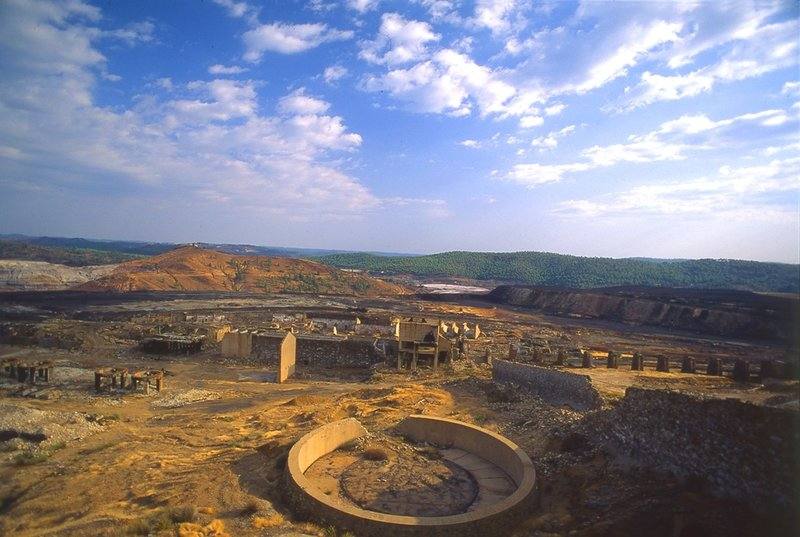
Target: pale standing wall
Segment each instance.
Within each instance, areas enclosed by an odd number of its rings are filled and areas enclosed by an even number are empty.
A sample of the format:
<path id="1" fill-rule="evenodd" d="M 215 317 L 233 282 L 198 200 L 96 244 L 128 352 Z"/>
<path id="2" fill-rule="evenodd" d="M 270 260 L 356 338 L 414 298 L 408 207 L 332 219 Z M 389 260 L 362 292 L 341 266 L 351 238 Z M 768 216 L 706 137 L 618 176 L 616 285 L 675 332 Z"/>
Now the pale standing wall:
<path id="1" fill-rule="evenodd" d="M 279 383 L 282 383 L 289 378 L 293 376 L 295 372 L 296 354 L 296 337 L 290 332 L 286 334 L 280 346 L 279 365 L 278 375 L 277 379 Z"/>

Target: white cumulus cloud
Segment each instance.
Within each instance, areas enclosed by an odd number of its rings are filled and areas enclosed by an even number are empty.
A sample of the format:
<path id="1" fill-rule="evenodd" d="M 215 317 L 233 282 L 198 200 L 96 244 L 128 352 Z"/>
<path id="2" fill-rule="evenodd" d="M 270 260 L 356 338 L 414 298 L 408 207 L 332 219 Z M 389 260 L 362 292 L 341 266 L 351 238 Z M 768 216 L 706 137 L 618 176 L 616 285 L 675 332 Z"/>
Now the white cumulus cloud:
<path id="1" fill-rule="evenodd" d="M 244 59 L 251 62 L 258 62 L 266 51 L 288 54 L 300 53 L 328 42 L 351 39 L 353 35 L 353 31 L 330 28 L 325 23 L 291 24 L 278 22 L 260 25 L 244 33 L 243 38 L 246 49 Z"/>

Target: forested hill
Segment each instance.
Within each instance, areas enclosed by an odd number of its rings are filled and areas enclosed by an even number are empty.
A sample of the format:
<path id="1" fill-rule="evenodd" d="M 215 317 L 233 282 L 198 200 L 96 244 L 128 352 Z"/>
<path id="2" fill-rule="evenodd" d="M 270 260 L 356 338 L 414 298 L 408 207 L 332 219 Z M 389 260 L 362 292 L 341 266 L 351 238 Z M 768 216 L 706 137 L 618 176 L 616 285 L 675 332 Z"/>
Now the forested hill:
<path id="1" fill-rule="evenodd" d="M 749 261 L 704 259 L 694 260 L 667 260 L 632 258 L 615 259 L 582 257 L 542 252 L 482 253 L 457 251 L 413 257 L 381 257 L 368 254 L 338 254 L 323 256 L 322 261 L 339 268 L 361 269 L 373 272 L 404 273 L 422 276 L 456 276 L 488 280 L 501 280 L 535 285 L 586 288 L 626 285 L 740 289 L 767 292 L 800 292 L 800 265 Z"/>
<path id="2" fill-rule="evenodd" d="M 41 246 L 13 240 L 6 240 L 0 239 L 0 259 L 38 261 L 78 267 L 83 266 L 113 264 L 119 263 L 142 257 L 142 256 L 127 253 L 83 248 L 63 248 L 48 246 Z"/>

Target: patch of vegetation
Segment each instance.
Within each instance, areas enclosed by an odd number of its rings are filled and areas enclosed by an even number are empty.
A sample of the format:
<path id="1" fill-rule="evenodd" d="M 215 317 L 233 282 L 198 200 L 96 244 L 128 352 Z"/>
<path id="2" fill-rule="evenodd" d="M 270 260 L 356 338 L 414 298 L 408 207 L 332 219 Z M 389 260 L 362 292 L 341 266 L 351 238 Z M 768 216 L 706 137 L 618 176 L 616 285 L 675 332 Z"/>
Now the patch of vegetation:
<path id="1" fill-rule="evenodd" d="M 543 252 L 494 253 L 455 251 L 421 256 L 380 256 L 362 253 L 347 253 L 322 256 L 319 260 L 332 266 L 393 274 L 405 273 L 420 276 L 457 276 L 483 280 L 500 280 L 533 285 L 585 288 L 631 285 L 731 289 L 778 292 L 800 292 L 798 265 L 724 259 L 670 260 L 642 258 L 625 258 L 621 259 L 582 257 Z"/>
<path id="2" fill-rule="evenodd" d="M 338 530 L 335 526 L 328 526 L 323 529 L 322 535 L 325 537 L 356 537 L 352 532 L 346 530 L 342 531 Z"/>
<path id="3" fill-rule="evenodd" d="M 284 517 L 277 513 L 266 516 L 254 516 L 252 519 L 252 523 L 253 527 L 257 529 L 277 527 L 282 525 L 285 521 Z"/>
<path id="4" fill-rule="evenodd" d="M 197 519 L 197 510 L 194 506 L 187 505 L 170 508 L 168 510 L 169 518 L 175 523 L 192 522 Z"/>
<path id="5" fill-rule="evenodd" d="M 176 507 L 169 507 L 160 509 L 149 516 L 131 521 L 126 527 L 126 533 L 129 535 L 146 535 L 173 530 L 176 525 L 188 522 L 194 522 L 197 518 L 197 509 L 193 506 L 180 506 Z"/>
<path id="6" fill-rule="evenodd" d="M 236 289 L 244 280 L 248 270 L 248 266 L 246 261 L 235 259 L 233 259 L 228 262 L 228 264 L 234 271 L 233 284 Z"/>
<path id="7" fill-rule="evenodd" d="M 26 466 L 38 464 L 48 459 L 51 455 L 51 451 L 40 449 L 36 449 L 34 450 L 27 450 L 19 453 L 14 456 L 13 459 L 14 464 L 21 466 Z"/>

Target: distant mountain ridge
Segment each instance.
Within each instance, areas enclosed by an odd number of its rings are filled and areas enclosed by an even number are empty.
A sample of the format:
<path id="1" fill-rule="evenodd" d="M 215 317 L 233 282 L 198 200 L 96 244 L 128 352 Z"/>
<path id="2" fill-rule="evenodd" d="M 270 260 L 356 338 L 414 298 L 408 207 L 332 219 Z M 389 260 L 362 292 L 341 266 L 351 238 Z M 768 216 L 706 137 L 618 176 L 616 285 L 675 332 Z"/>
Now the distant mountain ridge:
<path id="1" fill-rule="evenodd" d="M 692 260 L 665 260 L 634 258 L 593 258 L 543 252 L 489 253 L 454 251 L 430 255 L 414 256 L 380 257 L 367 254 L 335 254 L 322 257 L 322 261 L 340 268 L 359 269 L 375 273 L 408 274 L 419 276 L 454 276 L 485 280 L 497 280 L 542 286 L 577 288 L 591 288 L 633 285 L 660 287 L 677 287 L 723 289 L 735 289 L 765 292 L 800 293 L 800 265 L 751 261 L 704 259 Z"/>
<path id="2" fill-rule="evenodd" d="M 16 242 L 35 246 L 68 249 L 78 249 L 129 254 L 136 256 L 145 256 L 156 255 L 170 251 L 185 244 L 161 242 L 127 241 L 38 236 L 31 236 L 16 234 L 0 234 L 0 242 Z M 341 253 L 354 253 L 349 250 L 262 246 L 245 244 L 205 243 L 192 243 L 204 249 L 210 249 L 232 254 L 243 255 L 264 255 L 297 258 L 312 258 Z M 383 256 L 404 256 L 413 257 L 414 254 L 379 252 L 368 252 L 372 255 Z M 45 260 L 39 259 L 19 258 L 30 260 Z M 0 258 L 11 258 L 0 255 Z"/>
<path id="3" fill-rule="evenodd" d="M 425 255 L 345 252 L 330 250 L 257 246 L 251 245 L 198 243 L 202 248 L 240 255 L 267 255 L 319 261 L 338 268 L 358 269 L 370 272 L 394 274 L 402 273 L 425 277 L 462 277 L 480 280 L 495 280 L 531 285 L 579 288 L 592 288 L 630 285 L 749 290 L 759 292 L 800 293 L 800 265 L 792 264 L 720 259 L 595 258 L 543 252 L 524 252 L 502 253 L 456 251 Z M 44 261 L 79 266 L 121 262 L 134 258 L 161 254 L 176 249 L 178 245 L 170 243 L 153 243 L 130 241 L 108 241 L 77 238 L 29 237 L 20 235 L 0 235 L 10 240 L 0 240 L 0 259 L 14 259 Z"/>

